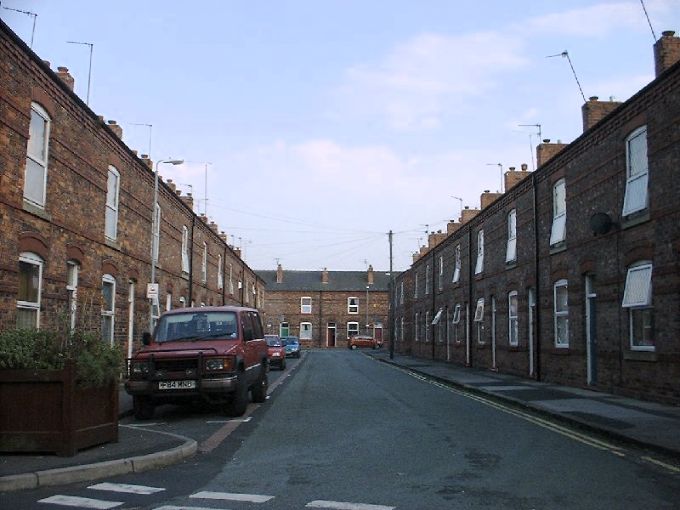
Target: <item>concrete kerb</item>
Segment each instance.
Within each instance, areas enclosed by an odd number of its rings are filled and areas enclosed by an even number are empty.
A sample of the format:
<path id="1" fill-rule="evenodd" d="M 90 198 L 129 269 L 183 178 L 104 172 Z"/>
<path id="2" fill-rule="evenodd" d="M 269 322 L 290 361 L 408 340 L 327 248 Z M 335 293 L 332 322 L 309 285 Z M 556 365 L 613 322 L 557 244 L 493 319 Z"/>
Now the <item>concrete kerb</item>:
<path id="1" fill-rule="evenodd" d="M 5 492 L 66 484 L 99 479 L 111 476 L 135 472 L 139 472 L 171 465 L 176 463 L 195 454 L 198 446 L 196 441 L 187 437 L 160 431 L 151 431 L 166 435 L 185 441 L 182 445 L 166 450 L 145 455 L 107 461 L 78 466 L 74 466 L 0 477 L 0 492 Z"/>
<path id="2" fill-rule="evenodd" d="M 527 410 L 537 415 L 557 421 L 563 424 L 572 426 L 584 431 L 596 434 L 602 437 L 638 448 L 654 451 L 662 455 L 676 459 L 680 459 L 680 452 L 657 444 L 649 443 L 621 433 L 616 430 L 600 425 L 594 425 L 576 417 L 566 416 L 543 408 L 522 400 L 506 395 L 500 395 L 460 382 L 431 374 L 424 371 L 409 367 L 388 359 L 375 357 L 367 355 L 376 360 L 406 370 L 416 373 L 437 382 L 464 390 L 469 393 L 499 403 L 508 404 L 519 410 Z"/>

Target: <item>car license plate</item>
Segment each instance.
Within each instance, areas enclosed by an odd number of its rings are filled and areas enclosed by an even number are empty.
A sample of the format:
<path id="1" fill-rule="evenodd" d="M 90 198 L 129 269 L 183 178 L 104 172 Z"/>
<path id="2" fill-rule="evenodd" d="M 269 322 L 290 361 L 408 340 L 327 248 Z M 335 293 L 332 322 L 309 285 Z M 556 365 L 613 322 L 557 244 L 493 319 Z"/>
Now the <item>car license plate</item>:
<path id="1" fill-rule="evenodd" d="M 176 380 L 174 381 L 160 381 L 158 384 L 159 390 L 185 389 L 195 389 L 196 385 L 196 380 Z"/>

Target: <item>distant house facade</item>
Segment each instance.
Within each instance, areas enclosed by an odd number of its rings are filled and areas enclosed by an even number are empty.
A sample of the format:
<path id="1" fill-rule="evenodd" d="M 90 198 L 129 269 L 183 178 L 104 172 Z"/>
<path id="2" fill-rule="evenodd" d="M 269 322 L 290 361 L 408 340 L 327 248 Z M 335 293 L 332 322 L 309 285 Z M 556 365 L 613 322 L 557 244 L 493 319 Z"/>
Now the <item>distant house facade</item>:
<path id="1" fill-rule="evenodd" d="M 63 66 L 55 73 L 0 20 L 0 81 L 3 85 L 0 104 L 0 329 L 23 328 L 72 329 L 76 327 L 100 331 L 103 341 L 123 344 L 129 354 L 159 313 L 175 307 L 230 304 L 259 305 L 264 299 L 264 284 L 240 257 L 239 251 L 227 245 L 225 233 L 206 217 L 194 214 L 192 195 L 181 195 L 172 182 L 160 180 L 157 204 L 154 208 L 154 167 L 147 155 L 140 157 L 122 142 L 122 128 L 114 121 L 103 122 L 73 91 L 74 80 Z M 152 266 L 158 290 L 155 298 L 147 299 L 147 284 L 151 282 Z"/>
<path id="2" fill-rule="evenodd" d="M 266 332 L 283 336 L 299 336 L 302 346 L 330 348 L 347 346 L 346 341 L 351 335 L 366 334 L 382 339 L 386 342 L 389 338 L 388 325 L 388 302 L 389 274 L 375 271 L 371 266 L 365 271 L 285 271 L 279 263 L 277 270 L 256 270 L 256 274 L 263 280 L 266 286 L 266 298 L 263 308 Z"/>
<path id="3" fill-rule="evenodd" d="M 427 246 L 414 256 L 412 268 L 396 277 L 394 319 L 397 352 L 569 385 L 594 389 L 680 405 L 680 200 L 680 38 L 666 31 L 655 46 L 657 78 L 623 104 L 591 98 L 582 108 L 584 134 L 568 145 L 545 140 L 538 148 L 538 168 L 535 172 L 513 171 L 506 173 L 505 194 L 482 193 L 480 210 L 464 210 L 459 222 L 451 221 L 445 233 L 431 233 Z"/>

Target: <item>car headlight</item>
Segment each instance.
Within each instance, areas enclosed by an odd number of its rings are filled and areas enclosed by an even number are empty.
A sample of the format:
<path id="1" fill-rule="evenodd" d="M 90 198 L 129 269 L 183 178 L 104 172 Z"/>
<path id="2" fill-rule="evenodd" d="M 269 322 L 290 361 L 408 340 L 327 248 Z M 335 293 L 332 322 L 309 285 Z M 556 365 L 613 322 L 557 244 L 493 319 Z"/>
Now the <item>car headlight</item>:
<path id="1" fill-rule="evenodd" d="M 149 373 L 150 369 L 150 363 L 145 361 L 131 361 L 130 371 L 132 375 L 145 375 Z"/>
<path id="2" fill-rule="evenodd" d="M 275 352 L 271 355 L 274 357 L 279 357 L 280 355 L 280 353 L 279 352 Z"/>
<path id="3" fill-rule="evenodd" d="M 232 358 L 210 358 L 206 359 L 204 364 L 206 371 L 227 371 L 233 369 L 233 362 Z"/>

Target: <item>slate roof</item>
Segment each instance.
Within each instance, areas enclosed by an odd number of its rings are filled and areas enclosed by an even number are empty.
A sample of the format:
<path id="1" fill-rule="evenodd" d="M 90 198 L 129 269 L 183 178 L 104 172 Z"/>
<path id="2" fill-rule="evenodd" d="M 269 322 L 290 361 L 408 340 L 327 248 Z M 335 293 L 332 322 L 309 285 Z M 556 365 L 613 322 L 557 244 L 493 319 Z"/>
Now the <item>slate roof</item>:
<path id="1" fill-rule="evenodd" d="M 322 283 L 322 271 L 283 270 L 283 283 L 276 283 L 277 270 L 255 270 L 256 274 L 264 280 L 267 291 L 365 291 L 367 283 L 367 271 L 328 271 L 328 284 Z M 388 272 L 374 271 L 374 282 L 370 287 L 369 291 L 388 291 L 390 277 Z M 395 279 L 398 274 L 394 273 Z"/>

